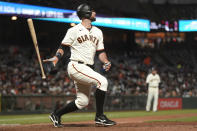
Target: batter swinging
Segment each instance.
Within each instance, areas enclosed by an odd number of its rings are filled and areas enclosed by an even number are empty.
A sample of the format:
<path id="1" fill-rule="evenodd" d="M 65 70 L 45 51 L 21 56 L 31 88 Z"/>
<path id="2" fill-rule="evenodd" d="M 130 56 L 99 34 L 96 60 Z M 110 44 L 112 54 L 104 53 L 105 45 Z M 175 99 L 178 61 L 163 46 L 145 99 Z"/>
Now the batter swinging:
<path id="1" fill-rule="evenodd" d="M 95 93 L 96 103 L 96 112 L 95 123 L 108 126 L 117 124 L 114 121 L 110 120 L 104 115 L 103 110 L 104 103 L 106 91 L 108 86 L 108 82 L 106 78 L 92 69 L 92 65 L 94 64 L 94 58 L 97 51 L 99 60 L 103 63 L 106 71 L 110 70 L 111 64 L 108 59 L 104 49 L 103 39 L 103 35 L 101 30 L 96 27 L 91 25 L 91 22 L 96 20 L 96 13 L 90 6 L 86 4 L 81 4 L 77 9 L 77 15 L 82 21 L 81 23 L 69 29 L 68 30 L 62 42 L 54 57 L 43 61 L 47 63 L 48 67 L 54 67 L 58 61 L 69 48 L 70 47 L 71 54 L 70 61 L 68 64 L 67 70 L 70 77 L 74 82 L 76 89 L 76 94 L 77 98 L 73 101 L 64 107 L 54 112 L 49 116 L 55 127 L 62 127 L 61 120 L 61 115 L 78 110 L 83 108 L 88 105 L 90 96 L 90 92 L 92 85 L 96 85 L 97 89 Z"/>

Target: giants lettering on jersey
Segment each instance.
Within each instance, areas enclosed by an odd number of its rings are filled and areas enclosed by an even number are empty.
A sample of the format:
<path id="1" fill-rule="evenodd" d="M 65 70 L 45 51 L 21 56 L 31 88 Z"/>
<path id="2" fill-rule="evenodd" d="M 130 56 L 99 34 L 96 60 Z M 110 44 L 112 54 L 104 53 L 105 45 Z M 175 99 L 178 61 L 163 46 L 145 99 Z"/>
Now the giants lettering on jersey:
<path id="1" fill-rule="evenodd" d="M 80 43 L 87 41 L 90 41 L 96 44 L 96 46 L 99 42 L 99 40 L 95 37 L 91 35 L 87 36 L 89 35 L 83 35 L 85 36 L 81 36 L 77 38 L 77 41 Z"/>

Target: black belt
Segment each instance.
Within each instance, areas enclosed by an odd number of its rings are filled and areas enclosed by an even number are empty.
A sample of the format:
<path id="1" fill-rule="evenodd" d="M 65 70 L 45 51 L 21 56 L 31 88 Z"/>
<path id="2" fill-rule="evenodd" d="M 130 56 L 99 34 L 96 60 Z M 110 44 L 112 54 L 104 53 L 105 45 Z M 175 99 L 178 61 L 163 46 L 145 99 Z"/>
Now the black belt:
<path id="1" fill-rule="evenodd" d="M 94 65 L 86 64 L 84 62 L 75 60 L 70 60 L 73 61 L 78 62 L 78 64 L 84 64 L 88 66 L 93 69 L 94 69 Z"/>

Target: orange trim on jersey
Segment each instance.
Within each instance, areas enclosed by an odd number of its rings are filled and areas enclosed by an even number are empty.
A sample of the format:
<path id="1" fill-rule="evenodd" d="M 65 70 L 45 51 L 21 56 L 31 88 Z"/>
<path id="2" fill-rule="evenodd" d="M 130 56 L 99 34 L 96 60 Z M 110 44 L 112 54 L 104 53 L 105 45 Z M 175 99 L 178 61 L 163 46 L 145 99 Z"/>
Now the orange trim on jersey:
<path id="1" fill-rule="evenodd" d="M 101 85 L 100 81 L 95 78 L 85 74 L 76 69 L 76 68 L 72 63 L 73 68 L 78 72 L 90 78 L 95 80 L 99 83 L 99 87 L 98 87 L 99 89 Z"/>

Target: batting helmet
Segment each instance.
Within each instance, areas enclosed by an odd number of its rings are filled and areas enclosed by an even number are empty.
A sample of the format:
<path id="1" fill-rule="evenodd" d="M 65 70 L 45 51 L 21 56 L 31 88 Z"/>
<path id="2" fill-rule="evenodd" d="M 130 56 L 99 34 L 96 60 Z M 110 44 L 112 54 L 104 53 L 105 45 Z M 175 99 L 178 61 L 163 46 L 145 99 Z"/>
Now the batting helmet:
<path id="1" fill-rule="evenodd" d="M 80 19 L 85 18 L 90 19 L 91 15 L 92 15 L 92 11 L 93 9 L 87 4 L 82 4 L 78 6 L 77 10 L 77 14 Z"/>

